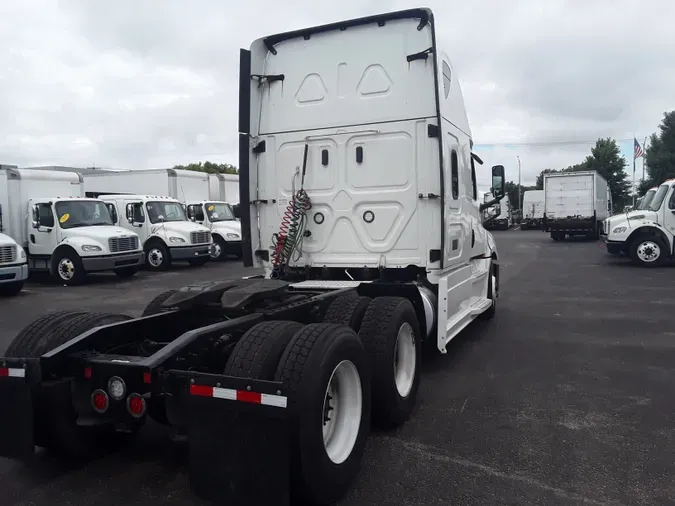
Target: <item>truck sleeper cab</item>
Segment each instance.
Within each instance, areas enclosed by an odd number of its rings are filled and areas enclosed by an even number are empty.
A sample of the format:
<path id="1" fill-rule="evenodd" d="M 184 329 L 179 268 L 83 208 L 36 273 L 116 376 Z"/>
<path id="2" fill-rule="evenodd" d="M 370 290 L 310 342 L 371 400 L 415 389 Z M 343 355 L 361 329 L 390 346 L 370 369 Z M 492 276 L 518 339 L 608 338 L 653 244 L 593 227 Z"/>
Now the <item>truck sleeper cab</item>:
<path id="1" fill-rule="evenodd" d="M 241 224 L 235 216 L 230 203 L 213 200 L 207 201 L 186 201 L 186 213 L 190 220 L 206 227 L 211 231 L 213 242 L 211 253 L 211 261 L 223 260 L 230 254 L 242 259 Z"/>
<path id="2" fill-rule="evenodd" d="M 133 434 L 147 417 L 188 431 L 191 484 L 198 496 L 230 504 L 288 506 L 291 496 L 309 504 L 331 505 L 345 495 L 359 471 L 370 426 L 393 428 L 401 425 L 413 414 L 419 389 L 423 343 L 446 353 L 448 342 L 474 320 L 494 317 L 499 291 L 499 263 L 493 236 L 481 225 L 481 212 L 504 195 L 504 166 L 491 168 L 495 200 L 479 202 L 475 164 L 483 163 L 472 151 L 472 139 L 459 83 L 447 56 L 436 47 L 435 21 L 430 9 L 412 9 L 264 37 L 240 52 L 240 190 L 244 263 L 263 268 L 264 274 L 239 280 L 202 283 L 159 294 L 138 318 L 106 315 L 44 316 L 68 322 L 40 329 L 57 329 L 43 338 L 52 351 L 26 350 L 27 331 L 17 337 L 2 361 L 12 375 L 5 385 L 21 409 L 0 410 L 0 426 L 16 428 L 0 434 L 0 454 L 17 458 L 32 452 L 41 431 L 32 431 L 32 422 L 53 418 L 60 404 L 69 415 L 73 405 L 83 426 L 97 421 Z M 40 402 L 46 391 L 62 404 Z"/>
<path id="3" fill-rule="evenodd" d="M 162 196 L 123 194 L 101 194 L 100 198 L 110 207 L 114 222 L 127 229 L 133 230 L 140 236 L 145 257 L 145 265 L 151 270 L 166 270 L 175 261 L 185 261 L 195 266 L 204 265 L 210 258 L 212 243 L 211 232 L 205 227 L 188 220 L 182 205 L 177 199 Z"/>
<path id="4" fill-rule="evenodd" d="M 604 228 L 606 233 L 604 240 L 607 252 L 613 255 L 625 254 L 630 257 L 634 264 L 644 267 L 654 267 L 662 265 L 666 260 L 673 258 L 673 230 L 675 230 L 675 193 L 673 189 L 675 179 L 669 179 L 659 186 L 657 190 L 652 194 L 647 193 L 639 209 L 623 215 L 617 215 L 605 221 Z"/>

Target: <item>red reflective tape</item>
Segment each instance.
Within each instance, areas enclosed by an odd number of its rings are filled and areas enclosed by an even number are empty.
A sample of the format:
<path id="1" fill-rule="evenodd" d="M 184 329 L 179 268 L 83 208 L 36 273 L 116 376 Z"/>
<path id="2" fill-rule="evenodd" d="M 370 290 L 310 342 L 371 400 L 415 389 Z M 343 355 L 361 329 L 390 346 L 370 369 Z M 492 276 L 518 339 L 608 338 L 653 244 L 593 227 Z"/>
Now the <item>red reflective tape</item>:
<path id="1" fill-rule="evenodd" d="M 236 400 L 244 402 L 252 403 L 257 404 L 261 404 L 262 396 L 260 393 L 248 391 L 237 390 L 236 395 Z"/>
<path id="2" fill-rule="evenodd" d="M 0 368 L 0 377 L 8 377 L 21 378 L 25 378 L 26 374 L 26 370 L 22 368 Z"/>
<path id="3" fill-rule="evenodd" d="M 212 397 L 213 395 L 213 387 L 204 385 L 200 385 L 190 384 L 190 394 L 199 396 Z"/>

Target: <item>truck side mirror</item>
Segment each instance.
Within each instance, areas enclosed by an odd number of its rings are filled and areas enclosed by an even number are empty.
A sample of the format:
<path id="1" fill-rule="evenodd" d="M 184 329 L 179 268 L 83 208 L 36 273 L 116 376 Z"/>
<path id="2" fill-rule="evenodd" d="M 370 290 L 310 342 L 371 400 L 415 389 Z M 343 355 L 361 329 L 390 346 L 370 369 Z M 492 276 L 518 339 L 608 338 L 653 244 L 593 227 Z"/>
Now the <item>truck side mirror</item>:
<path id="1" fill-rule="evenodd" d="M 500 198 L 504 196 L 505 192 L 505 171 L 503 165 L 496 165 L 492 167 L 492 193 L 495 198 Z"/>
<path id="2" fill-rule="evenodd" d="M 133 225 L 134 223 L 134 211 L 133 204 L 127 204 L 125 209 L 126 213 L 126 218 L 129 223 Z"/>
<path id="3" fill-rule="evenodd" d="M 194 222 L 195 220 L 195 207 L 192 205 L 188 206 L 187 207 L 187 216 L 190 221 Z"/>
<path id="4" fill-rule="evenodd" d="M 37 230 L 40 226 L 39 211 L 39 207 L 38 205 L 34 205 L 32 209 L 32 227 Z"/>

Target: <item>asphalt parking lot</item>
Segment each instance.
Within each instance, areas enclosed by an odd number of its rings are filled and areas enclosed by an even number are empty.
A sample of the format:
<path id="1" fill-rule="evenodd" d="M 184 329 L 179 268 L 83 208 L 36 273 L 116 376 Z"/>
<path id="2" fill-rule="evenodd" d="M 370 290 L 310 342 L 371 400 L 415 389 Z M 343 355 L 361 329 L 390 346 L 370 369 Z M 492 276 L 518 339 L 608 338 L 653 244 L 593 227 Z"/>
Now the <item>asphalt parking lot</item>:
<path id="1" fill-rule="evenodd" d="M 675 395 L 675 299 L 673 295 L 674 268 L 635 269 L 628 260 L 609 258 L 597 242 L 573 241 L 558 243 L 539 231 L 494 232 L 502 259 L 501 296 L 496 318 L 488 323 L 476 323 L 452 342 L 447 355 L 430 356 L 425 363 L 418 406 L 413 418 L 396 432 L 371 434 L 361 473 L 343 505 L 650 505 L 675 504 Z M 168 442 L 166 430 L 153 424 L 145 428 L 136 446 L 77 468 L 69 468 L 44 453 L 32 467 L 0 458 L 0 505 L 200 505 L 190 491 L 184 457 L 179 446 Z M 233 261 L 159 274 L 142 273 L 137 279 L 121 282 L 114 277 L 97 277 L 85 286 L 68 288 L 31 282 L 23 296 L 0 300 L 0 355 L 18 330 L 44 312 L 62 309 L 88 309 L 138 315 L 153 295 L 195 280 L 239 277 L 249 272 Z"/>

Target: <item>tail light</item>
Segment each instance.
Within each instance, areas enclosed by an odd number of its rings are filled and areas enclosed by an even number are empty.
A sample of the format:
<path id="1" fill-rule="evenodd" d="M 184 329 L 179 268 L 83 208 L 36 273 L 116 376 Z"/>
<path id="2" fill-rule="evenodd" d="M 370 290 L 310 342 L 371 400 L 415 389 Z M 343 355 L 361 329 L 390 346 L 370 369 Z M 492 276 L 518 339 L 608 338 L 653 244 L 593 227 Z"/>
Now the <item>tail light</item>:
<path id="1" fill-rule="evenodd" d="M 142 417 L 145 413 L 146 409 L 146 402 L 144 398 L 138 394 L 133 393 L 128 396 L 127 401 L 127 407 L 128 411 L 134 418 L 138 418 Z"/>
<path id="2" fill-rule="evenodd" d="M 99 413 L 104 413 L 108 409 L 109 405 L 109 399 L 107 394 L 103 390 L 97 389 L 92 394 L 91 399 L 91 403 L 94 410 Z"/>

